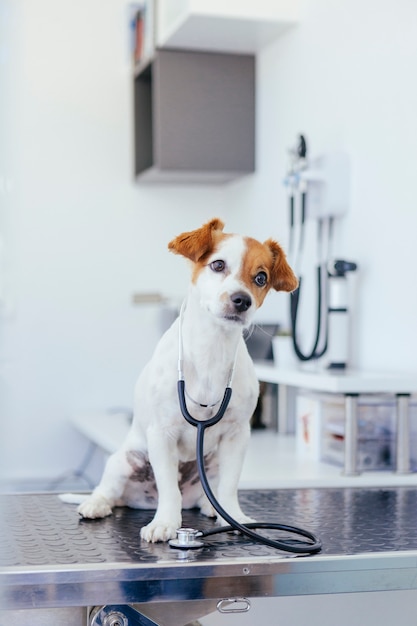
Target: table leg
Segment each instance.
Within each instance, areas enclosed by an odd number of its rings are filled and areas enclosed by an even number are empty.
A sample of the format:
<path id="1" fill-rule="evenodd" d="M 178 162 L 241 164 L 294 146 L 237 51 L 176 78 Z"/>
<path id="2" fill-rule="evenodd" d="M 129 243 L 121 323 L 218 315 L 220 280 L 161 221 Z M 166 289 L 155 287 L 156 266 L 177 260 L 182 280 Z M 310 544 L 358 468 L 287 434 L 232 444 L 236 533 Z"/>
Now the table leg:
<path id="1" fill-rule="evenodd" d="M 278 433 L 283 434 L 293 434 L 295 431 L 295 423 L 296 401 L 297 388 L 279 383 L 278 388 L 278 398 L 277 407 L 278 415 L 277 417 Z"/>
<path id="2" fill-rule="evenodd" d="M 396 474 L 407 474 L 411 472 L 410 461 L 410 429 L 409 404 L 410 394 L 397 394 L 396 397 L 397 401 L 396 408 Z"/>
<path id="3" fill-rule="evenodd" d="M 359 473 L 357 466 L 358 427 L 358 414 L 357 410 L 358 402 L 358 394 L 345 394 L 345 449 L 344 468 L 343 475 L 350 476 L 358 475 Z"/>

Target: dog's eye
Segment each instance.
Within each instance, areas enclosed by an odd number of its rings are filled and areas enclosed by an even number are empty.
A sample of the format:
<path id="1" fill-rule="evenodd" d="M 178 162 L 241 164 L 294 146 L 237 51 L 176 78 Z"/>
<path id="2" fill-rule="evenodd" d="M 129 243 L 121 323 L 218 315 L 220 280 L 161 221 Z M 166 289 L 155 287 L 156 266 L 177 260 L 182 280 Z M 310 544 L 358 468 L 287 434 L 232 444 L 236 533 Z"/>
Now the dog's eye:
<path id="1" fill-rule="evenodd" d="M 216 260 L 211 263 L 210 262 L 210 267 L 213 271 L 217 272 L 221 272 L 224 271 L 226 263 L 222 260 Z"/>
<path id="2" fill-rule="evenodd" d="M 254 281 L 259 287 L 262 287 L 266 285 L 267 281 L 267 276 L 265 272 L 261 271 L 255 276 Z"/>

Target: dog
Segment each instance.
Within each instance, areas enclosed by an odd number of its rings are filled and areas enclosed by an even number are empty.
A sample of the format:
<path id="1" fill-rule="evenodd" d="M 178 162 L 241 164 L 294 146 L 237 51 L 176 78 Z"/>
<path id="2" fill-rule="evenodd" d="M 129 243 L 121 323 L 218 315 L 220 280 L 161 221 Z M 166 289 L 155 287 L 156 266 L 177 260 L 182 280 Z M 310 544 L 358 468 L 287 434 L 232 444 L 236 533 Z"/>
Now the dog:
<path id="1" fill-rule="evenodd" d="M 129 433 L 119 450 L 109 457 L 99 484 L 77 509 L 82 518 L 102 518 L 111 514 L 113 507 L 124 506 L 156 510 L 153 519 L 141 529 L 141 538 L 148 542 L 161 542 L 174 538 L 181 523 L 181 509 L 198 507 L 203 515 L 216 518 L 216 513 L 202 490 L 196 463 L 196 430 L 186 422 L 181 413 L 177 393 L 177 378 L 180 324 L 183 350 L 182 365 L 185 383 L 187 407 L 197 420 L 207 420 L 217 412 L 228 381 L 228 376 L 235 363 L 231 400 L 223 418 L 215 425 L 205 430 L 204 461 L 209 482 L 223 508 L 241 524 L 253 521 L 242 512 L 238 500 L 238 483 L 250 434 L 250 419 L 256 406 L 259 390 L 257 377 L 243 338 L 243 330 L 249 328 L 269 289 L 290 292 L 297 287 L 298 282 L 280 245 L 270 238 L 263 243 L 251 238 L 223 232 L 224 224 L 219 218 L 215 218 L 196 230 L 180 234 L 168 244 L 169 250 L 191 261 L 192 278 L 182 314 L 161 338 L 151 359 L 142 371 L 135 388 L 134 417 Z"/>

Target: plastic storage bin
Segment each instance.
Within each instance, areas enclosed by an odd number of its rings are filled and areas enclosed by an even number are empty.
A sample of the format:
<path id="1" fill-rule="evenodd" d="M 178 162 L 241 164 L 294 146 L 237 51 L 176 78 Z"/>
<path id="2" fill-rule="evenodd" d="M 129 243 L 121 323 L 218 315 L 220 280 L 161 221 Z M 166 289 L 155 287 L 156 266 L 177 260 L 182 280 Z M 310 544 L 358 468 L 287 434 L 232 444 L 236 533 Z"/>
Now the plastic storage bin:
<path id="1" fill-rule="evenodd" d="M 340 466 L 344 466 L 345 414 L 344 399 L 343 395 L 321 394 L 301 391 L 297 397 L 296 412 L 296 431 L 297 453 L 312 459 L 320 460 Z M 358 469 L 362 471 L 369 470 L 394 470 L 396 462 L 396 419 L 396 404 L 392 396 L 362 396 L 358 402 Z M 411 430 L 410 445 L 412 470 L 417 469 L 417 401 L 412 400 L 410 404 Z"/>

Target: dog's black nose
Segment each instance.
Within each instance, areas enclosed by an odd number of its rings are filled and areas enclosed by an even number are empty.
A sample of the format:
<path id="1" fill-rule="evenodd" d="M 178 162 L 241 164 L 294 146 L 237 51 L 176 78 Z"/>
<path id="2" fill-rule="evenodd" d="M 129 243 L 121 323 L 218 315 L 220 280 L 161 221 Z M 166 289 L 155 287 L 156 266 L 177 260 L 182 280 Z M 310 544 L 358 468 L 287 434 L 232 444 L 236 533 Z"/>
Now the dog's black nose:
<path id="1" fill-rule="evenodd" d="M 252 301 L 249 295 L 245 293 L 241 292 L 237 292 L 231 296 L 231 299 L 237 312 L 242 313 L 249 309 L 252 303 Z"/>

